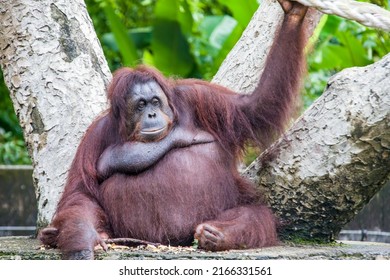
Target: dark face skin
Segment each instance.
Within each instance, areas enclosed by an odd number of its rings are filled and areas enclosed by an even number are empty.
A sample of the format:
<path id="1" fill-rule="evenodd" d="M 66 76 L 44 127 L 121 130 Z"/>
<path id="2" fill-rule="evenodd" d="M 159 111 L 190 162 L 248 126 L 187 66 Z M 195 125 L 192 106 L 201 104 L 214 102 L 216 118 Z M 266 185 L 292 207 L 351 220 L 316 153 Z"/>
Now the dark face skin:
<path id="1" fill-rule="evenodd" d="M 134 131 L 131 136 L 131 140 L 146 142 L 158 141 L 166 136 L 170 130 L 173 118 L 173 113 L 168 103 L 168 99 L 160 86 L 154 81 L 143 84 L 135 84 L 127 101 L 130 115 L 127 125 L 130 131 Z"/>

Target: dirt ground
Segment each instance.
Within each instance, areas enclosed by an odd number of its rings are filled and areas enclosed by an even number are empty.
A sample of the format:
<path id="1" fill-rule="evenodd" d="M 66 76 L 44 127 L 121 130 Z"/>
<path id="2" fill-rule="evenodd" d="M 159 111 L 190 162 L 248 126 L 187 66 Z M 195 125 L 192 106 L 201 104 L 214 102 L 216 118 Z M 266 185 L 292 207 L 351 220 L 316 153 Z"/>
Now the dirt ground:
<path id="1" fill-rule="evenodd" d="M 344 241 L 326 245 L 284 244 L 280 246 L 251 250 L 234 250 L 214 253 L 201 250 L 190 247 L 149 246 L 140 246 L 133 248 L 111 244 L 107 253 L 100 249 L 95 250 L 95 259 L 119 260 L 138 259 L 153 259 L 157 260 L 172 259 L 182 260 L 185 259 L 209 259 L 238 260 L 257 259 L 262 260 L 285 259 L 301 259 L 305 260 L 318 259 L 368 259 L 366 260 L 385 259 L 390 260 L 390 244 L 384 243 L 376 243 L 349 241 Z M 39 241 L 35 239 L 27 237 L 0 237 L 0 260 L 45 260 L 62 259 L 58 250 L 46 248 L 40 245 Z"/>

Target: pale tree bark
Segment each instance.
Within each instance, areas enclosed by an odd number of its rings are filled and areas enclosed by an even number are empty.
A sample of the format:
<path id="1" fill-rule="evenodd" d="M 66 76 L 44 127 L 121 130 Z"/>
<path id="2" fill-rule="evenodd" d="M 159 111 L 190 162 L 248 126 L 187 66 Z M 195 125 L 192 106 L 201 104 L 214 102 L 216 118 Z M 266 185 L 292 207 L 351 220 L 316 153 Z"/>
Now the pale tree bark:
<path id="1" fill-rule="evenodd" d="M 83 0 L 43 0 L 39 1 L 23 0 L 0 0 L 0 61 L 6 83 L 10 91 L 16 113 L 20 121 L 32 160 L 34 169 L 33 175 L 38 203 L 38 226 L 44 225 L 50 222 L 66 179 L 68 170 L 73 158 L 80 139 L 87 127 L 97 115 L 107 106 L 105 89 L 111 75 L 85 6 Z"/>
<path id="2" fill-rule="evenodd" d="M 276 150 L 275 157 L 271 162 L 262 164 L 262 158 L 266 157 L 267 152 L 246 170 L 245 175 L 256 182 L 260 190 L 264 192 L 271 206 L 281 219 L 284 225 L 282 232 L 285 238 L 318 239 L 328 241 L 334 239 L 345 224 L 349 222 L 377 191 L 381 189 L 390 178 L 390 54 L 376 63 L 366 67 L 347 69 L 331 78 L 323 95 L 296 121 L 283 138 L 269 150 Z"/>

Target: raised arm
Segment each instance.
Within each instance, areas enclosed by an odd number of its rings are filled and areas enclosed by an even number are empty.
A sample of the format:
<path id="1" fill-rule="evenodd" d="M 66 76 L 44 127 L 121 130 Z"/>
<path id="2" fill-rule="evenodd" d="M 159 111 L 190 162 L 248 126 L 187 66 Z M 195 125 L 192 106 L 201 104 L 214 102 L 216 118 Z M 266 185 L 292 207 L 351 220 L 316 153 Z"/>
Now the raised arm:
<path id="1" fill-rule="evenodd" d="M 304 50 L 306 43 L 306 37 L 305 33 L 306 25 L 304 21 L 306 13 L 308 8 L 296 2 L 291 2 L 287 0 L 278 0 L 285 13 L 285 16 L 266 61 L 265 68 L 257 86 L 251 95 L 242 96 L 242 110 L 247 116 L 252 125 L 257 138 L 266 145 L 272 141 L 274 137 L 280 134 L 291 117 L 292 112 L 296 107 L 295 101 L 300 89 L 302 78 L 305 68 L 305 59 Z"/>

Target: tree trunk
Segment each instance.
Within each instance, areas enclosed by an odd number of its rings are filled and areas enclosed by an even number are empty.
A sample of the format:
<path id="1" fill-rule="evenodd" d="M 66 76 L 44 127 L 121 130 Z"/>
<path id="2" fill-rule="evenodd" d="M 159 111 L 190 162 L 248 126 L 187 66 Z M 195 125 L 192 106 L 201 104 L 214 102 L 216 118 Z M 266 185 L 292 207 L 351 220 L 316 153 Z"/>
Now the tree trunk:
<path id="1" fill-rule="evenodd" d="M 34 170 L 33 176 L 38 202 L 38 227 L 50 222 L 63 188 L 66 177 L 80 139 L 87 127 L 92 121 L 106 106 L 105 88 L 111 77 L 109 70 L 84 3 L 82 0 L 43 0 L 39 1 L 23 0 L 0 1 L 0 61 L 6 83 L 10 91 L 16 113 L 19 119 L 33 164 Z"/>
<path id="2" fill-rule="evenodd" d="M 326 91 L 296 122 L 286 133 L 284 137 L 269 150 L 276 150 L 275 157 L 271 162 L 262 164 L 262 159 L 266 157 L 267 152 L 246 170 L 245 175 L 256 182 L 260 190 L 264 192 L 271 206 L 281 219 L 284 225 L 282 232 L 285 238 L 332 240 L 340 231 L 390 178 L 390 54 L 376 63 L 367 67 L 346 69 L 329 80 Z"/>

